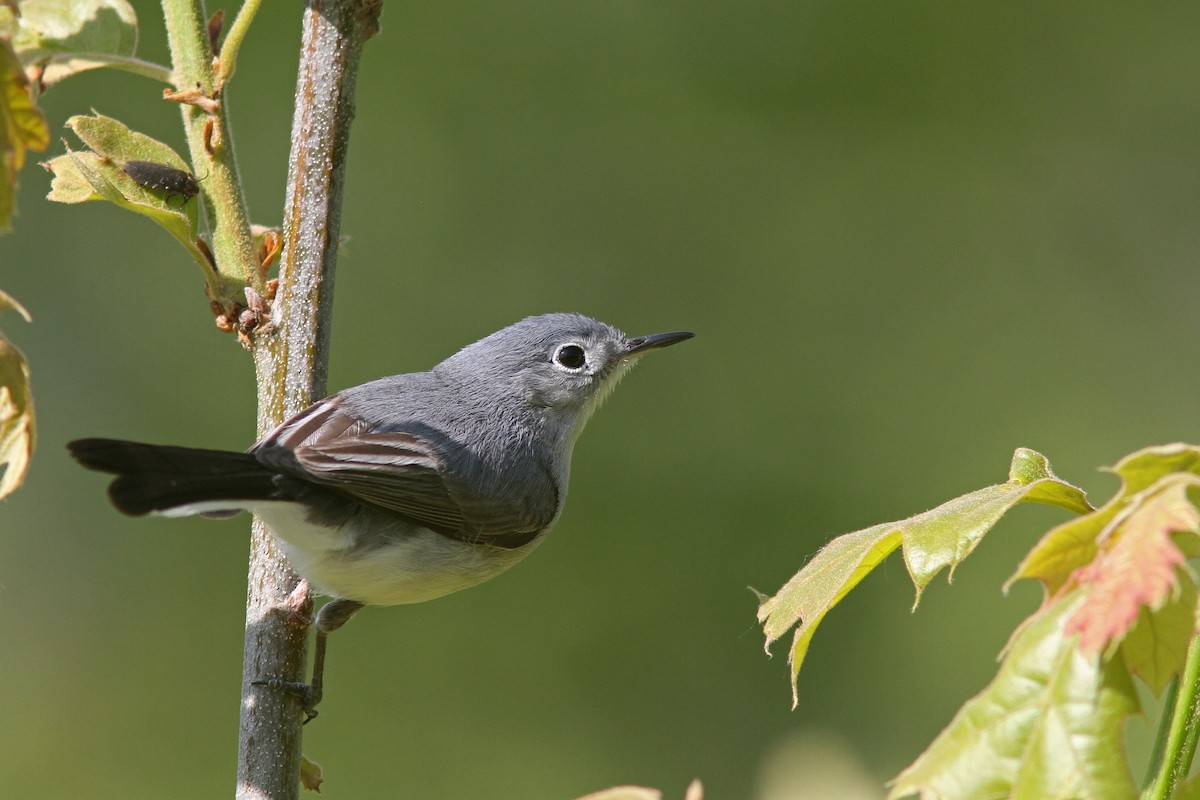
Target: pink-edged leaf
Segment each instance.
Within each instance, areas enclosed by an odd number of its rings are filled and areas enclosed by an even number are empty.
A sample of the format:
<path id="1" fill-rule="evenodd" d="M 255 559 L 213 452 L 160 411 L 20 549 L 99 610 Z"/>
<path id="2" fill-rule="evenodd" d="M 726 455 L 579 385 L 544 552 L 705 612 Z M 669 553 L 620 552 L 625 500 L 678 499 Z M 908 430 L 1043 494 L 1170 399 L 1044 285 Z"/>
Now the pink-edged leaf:
<path id="1" fill-rule="evenodd" d="M 1032 578 L 1042 582 L 1047 598 L 1056 595 L 1072 577 L 1076 570 L 1092 562 L 1099 552 L 1098 539 L 1113 523 L 1135 496 L 1163 477 L 1175 473 L 1200 474 L 1200 447 L 1181 443 L 1144 448 L 1123 458 L 1112 470 L 1122 481 L 1121 490 L 1097 510 L 1062 524 L 1048 532 L 1024 558 L 1017 571 L 1006 583 L 1006 588 L 1019 578 Z"/>
<path id="2" fill-rule="evenodd" d="M 1174 532 L 1194 531 L 1200 523 L 1200 513 L 1187 497 L 1188 487 L 1200 485 L 1200 476 L 1177 474 L 1161 479 L 1150 488 L 1134 497 L 1110 527 L 1105 546 L 1094 561 L 1075 572 L 1074 582 L 1088 590 L 1086 600 L 1068 622 L 1068 633 L 1079 633 L 1081 647 L 1085 652 L 1096 653 L 1121 640 L 1137 619 L 1141 608 L 1158 611 L 1178 587 L 1177 570 L 1186 561 L 1171 537 Z"/>

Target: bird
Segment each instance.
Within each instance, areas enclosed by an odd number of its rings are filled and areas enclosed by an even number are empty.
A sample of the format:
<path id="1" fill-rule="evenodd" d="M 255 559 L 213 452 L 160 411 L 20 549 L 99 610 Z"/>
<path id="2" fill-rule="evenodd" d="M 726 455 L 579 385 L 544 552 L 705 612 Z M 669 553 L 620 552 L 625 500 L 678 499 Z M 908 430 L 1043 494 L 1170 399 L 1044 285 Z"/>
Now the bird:
<path id="1" fill-rule="evenodd" d="M 263 521 L 297 573 L 316 591 L 331 598 L 317 614 L 312 682 L 306 684 L 267 678 L 253 682 L 296 693 L 309 721 L 322 697 L 326 638 L 366 605 L 401 605 L 431 600 L 481 583 L 510 568 L 537 547 L 562 513 L 567 493 L 573 447 L 587 420 L 641 356 L 694 337 L 688 330 L 631 337 L 607 324 L 575 312 L 530 316 L 466 346 L 428 371 L 394 375 L 349 388 L 316 402 L 281 423 L 245 452 L 150 444 L 115 439 L 89 438 L 68 442 L 69 452 L 83 467 L 115 475 L 107 490 L 112 504 L 126 515 L 227 517 L 248 510 Z"/>

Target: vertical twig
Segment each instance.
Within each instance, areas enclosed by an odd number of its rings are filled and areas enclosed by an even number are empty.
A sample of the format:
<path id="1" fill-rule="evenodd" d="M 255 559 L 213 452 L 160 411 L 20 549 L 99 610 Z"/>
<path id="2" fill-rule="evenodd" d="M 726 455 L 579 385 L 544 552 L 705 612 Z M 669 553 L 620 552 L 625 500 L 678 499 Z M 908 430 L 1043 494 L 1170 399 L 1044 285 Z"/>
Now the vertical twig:
<path id="1" fill-rule="evenodd" d="M 228 124 L 227 109 L 220 92 L 216 90 L 203 0 L 163 0 L 163 8 L 174 72 L 177 95 L 194 89 L 201 104 L 181 101 L 181 109 L 193 168 L 203 167 L 206 178 L 200 201 L 204 204 L 210 232 L 210 243 L 222 284 L 214 297 L 232 313 L 234 303 L 242 299 L 244 286 L 253 286 L 261 295 L 264 290 L 257 260 Z M 212 133 L 205 135 L 206 124 L 212 127 Z M 206 146 L 206 139 L 214 145 Z"/>
<path id="2" fill-rule="evenodd" d="M 1162 716 L 1147 778 L 1147 784 L 1141 794 L 1141 800 L 1166 800 L 1173 795 L 1190 770 L 1200 734 L 1200 636 L 1196 636 L 1190 643 L 1183 672 L 1172 682 L 1171 690 L 1164 695 Z"/>
<path id="3" fill-rule="evenodd" d="M 291 148 L 279 285 L 272 317 L 277 327 L 274 335 L 258 337 L 255 349 L 259 398 L 258 427 L 260 435 L 325 393 L 334 271 L 339 235 L 343 179 L 358 62 L 364 41 L 377 31 L 382 0 L 310 0 L 306 4 Z M 242 798 L 295 798 L 299 792 L 301 713 L 296 699 L 267 688 L 250 686 L 250 682 L 261 677 L 303 681 L 306 632 L 278 612 L 298 580 L 257 520 L 253 535 L 248 591 L 237 797 Z"/>

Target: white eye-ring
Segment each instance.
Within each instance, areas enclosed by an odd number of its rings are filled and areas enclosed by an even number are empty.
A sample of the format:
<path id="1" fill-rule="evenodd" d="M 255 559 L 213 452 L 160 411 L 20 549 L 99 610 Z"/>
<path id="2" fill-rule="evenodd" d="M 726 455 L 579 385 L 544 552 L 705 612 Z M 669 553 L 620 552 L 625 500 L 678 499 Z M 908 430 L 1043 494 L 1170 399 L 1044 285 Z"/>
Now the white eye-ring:
<path id="1" fill-rule="evenodd" d="M 583 348 L 576 344 L 566 344 L 559 347 L 555 352 L 553 356 L 553 362 L 557 365 L 569 371 L 574 372 L 580 371 L 586 364 L 586 354 Z"/>

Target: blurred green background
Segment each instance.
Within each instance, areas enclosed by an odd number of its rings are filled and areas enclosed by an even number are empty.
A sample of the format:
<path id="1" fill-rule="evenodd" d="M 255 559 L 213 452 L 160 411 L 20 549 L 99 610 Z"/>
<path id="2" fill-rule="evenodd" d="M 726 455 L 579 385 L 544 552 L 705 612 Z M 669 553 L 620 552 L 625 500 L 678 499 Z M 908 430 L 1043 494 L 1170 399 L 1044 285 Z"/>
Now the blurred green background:
<path id="1" fill-rule="evenodd" d="M 697 339 L 646 360 L 591 423 L 576 451 L 570 501 L 554 535 L 526 562 L 487 585 L 422 606 L 367 610 L 332 639 L 322 717 L 306 729 L 305 752 L 326 768 L 325 797 L 564 799 L 622 782 L 660 786 L 673 799 L 697 776 L 714 799 L 851 798 L 851 790 L 802 788 L 842 766 L 875 787 L 906 765 L 990 676 L 1009 629 L 1039 603 L 1037 586 L 999 587 L 1043 529 L 1066 518 L 1055 508 L 1018 507 L 946 584 L 939 579 L 911 615 L 912 587 L 899 560 L 888 562 L 824 621 L 801 677 L 799 709 L 790 711 L 784 646 L 765 657 L 749 585 L 773 593 L 830 535 L 905 516 L 1005 477 L 1013 448 L 1029 445 L 1101 501 L 1117 483 L 1096 469 L 1141 446 L 1197 438 L 1197 260 L 1200 238 L 1200 4 L 893 2 L 389 2 L 362 62 L 339 265 L 330 390 L 431 365 L 463 345 L 529 313 L 580 310 L 636 334 L 687 328 Z M 124 519 L 106 503 L 103 479 L 68 462 L 63 442 L 89 434 L 238 449 L 254 440 L 254 391 L 249 357 L 213 324 L 196 267 L 162 231 L 107 204 L 63 208 L 42 201 L 49 177 L 33 167 L 23 173 L 16 232 L 0 240 L 0 284 L 34 313 L 30 327 L 8 313 L 1 322 L 33 363 L 40 445 L 27 485 L 0 507 L 0 794 L 25 798 L 213 798 L 233 793 L 248 523 Z M 299 35 L 299 3 L 267 4 L 247 41 L 228 99 L 253 218 L 280 221 Z M 183 149 L 176 108 L 157 100 L 161 86 L 116 72 L 76 77 L 44 98 L 51 127 L 92 107 Z M 143 56 L 167 60 L 158 6 L 140 2 Z M 1129 738 L 1140 754 L 1152 721 L 1133 719 Z"/>

